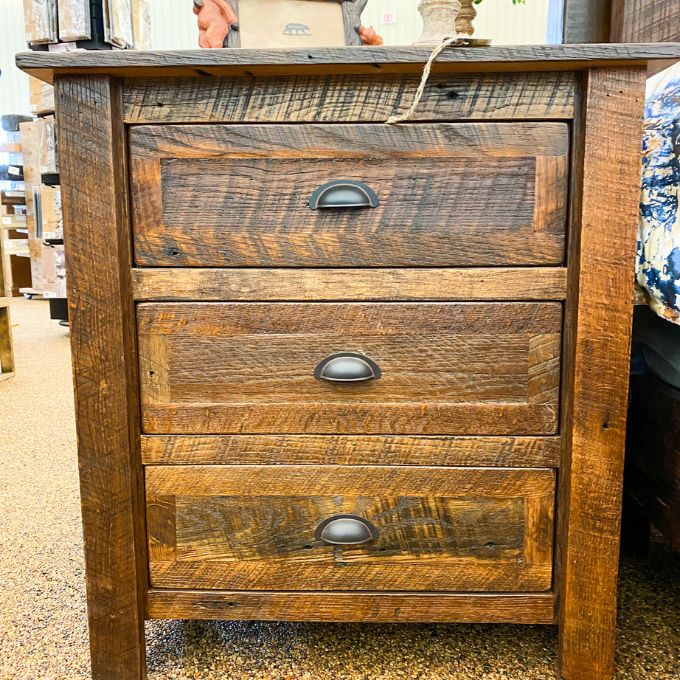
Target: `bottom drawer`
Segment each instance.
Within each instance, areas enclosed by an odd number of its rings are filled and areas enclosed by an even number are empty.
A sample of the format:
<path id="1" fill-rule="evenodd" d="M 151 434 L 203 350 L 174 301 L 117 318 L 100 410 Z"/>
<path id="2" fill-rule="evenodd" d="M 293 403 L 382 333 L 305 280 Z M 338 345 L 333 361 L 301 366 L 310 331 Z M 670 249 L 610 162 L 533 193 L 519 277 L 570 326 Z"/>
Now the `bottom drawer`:
<path id="1" fill-rule="evenodd" d="M 314 466 L 186 466 L 147 466 L 146 481 L 150 578 L 152 587 L 233 590 L 300 590 L 489 591 L 545 591 L 551 589 L 555 476 L 553 469 Z"/>

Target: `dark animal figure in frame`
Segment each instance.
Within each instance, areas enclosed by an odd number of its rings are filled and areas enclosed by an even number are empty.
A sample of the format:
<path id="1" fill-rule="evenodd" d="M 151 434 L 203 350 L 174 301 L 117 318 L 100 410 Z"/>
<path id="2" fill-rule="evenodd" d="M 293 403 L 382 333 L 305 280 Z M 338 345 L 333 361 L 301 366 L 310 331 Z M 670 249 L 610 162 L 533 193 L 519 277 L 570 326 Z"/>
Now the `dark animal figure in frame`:
<path id="1" fill-rule="evenodd" d="M 310 27 L 304 24 L 300 23 L 288 23 L 285 27 L 283 34 L 286 35 L 311 35 L 311 31 Z"/>

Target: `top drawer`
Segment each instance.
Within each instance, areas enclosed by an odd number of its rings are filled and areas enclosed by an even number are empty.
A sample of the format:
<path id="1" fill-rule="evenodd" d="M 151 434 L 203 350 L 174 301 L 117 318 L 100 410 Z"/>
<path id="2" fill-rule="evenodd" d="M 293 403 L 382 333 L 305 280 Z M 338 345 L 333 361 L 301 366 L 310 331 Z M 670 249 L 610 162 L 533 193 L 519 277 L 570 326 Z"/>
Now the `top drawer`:
<path id="1" fill-rule="evenodd" d="M 569 141 L 568 125 L 560 123 L 463 123 L 426 125 L 312 125 L 300 126 L 266 125 L 137 126 L 130 129 L 132 208 L 136 264 L 143 266 L 322 267 L 559 265 L 564 261 Z M 351 180 L 365 184 L 377 194 L 378 206 L 312 209 L 308 201 L 317 188 L 335 180 Z"/>

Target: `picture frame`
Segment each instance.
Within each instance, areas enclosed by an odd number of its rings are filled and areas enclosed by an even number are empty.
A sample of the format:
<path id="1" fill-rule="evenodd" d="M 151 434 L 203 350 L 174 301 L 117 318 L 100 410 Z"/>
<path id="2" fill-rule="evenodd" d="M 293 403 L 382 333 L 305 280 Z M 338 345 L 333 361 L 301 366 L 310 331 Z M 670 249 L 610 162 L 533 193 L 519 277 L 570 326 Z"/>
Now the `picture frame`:
<path id="1" fill-rule="evenodd" d="M 361 15 L 368 0 L 227 0 L 238 17 L 238 29 L 232 27 L 227 35 L 226 46 L 259 48 L 280 47 L 312 47 L 359 46 L 363 44 L 359 31 L 361 24 Z M 278 19 L 284 22 L 280 27 L 275 27 Z M 258 23 L 252 21 L 257 13 Z M 262 17 L 267 17 L 263 27 Z M 287 21 L 298 16 L 299 20 Z"/>

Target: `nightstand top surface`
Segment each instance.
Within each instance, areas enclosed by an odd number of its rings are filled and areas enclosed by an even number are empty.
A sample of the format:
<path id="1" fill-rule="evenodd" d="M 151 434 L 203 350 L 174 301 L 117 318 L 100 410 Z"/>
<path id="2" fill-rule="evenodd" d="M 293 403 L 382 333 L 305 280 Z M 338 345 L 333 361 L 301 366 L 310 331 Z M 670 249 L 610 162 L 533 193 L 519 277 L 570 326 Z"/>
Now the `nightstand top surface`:
<path id="1" fill-rule="evenodd" d="M 294 49 L 205 49 L 170 51 L 129 51 L 29 52 L 19 53 L 16 58 L 17 67 L 46 82 L 52 82 L 54 74 L 107 74 L 124 77 L 147 77 L 233 75 L 285 75 L 319 73 L 377 74 L 419 72 L 430 55 L 430 48 L 407 46 L 357 47 Z M 447 49 L 438 57 L 434 72 L 463 72 L 569 70 L 581 70 L 594 67 L 613 67 L 621 65 L 642 65 L 655 60 L 680 60 L 680 43 L 625 44 L 624 43 L 592 44 L 499 46 L 474 48 L 458 47 Z"/>

